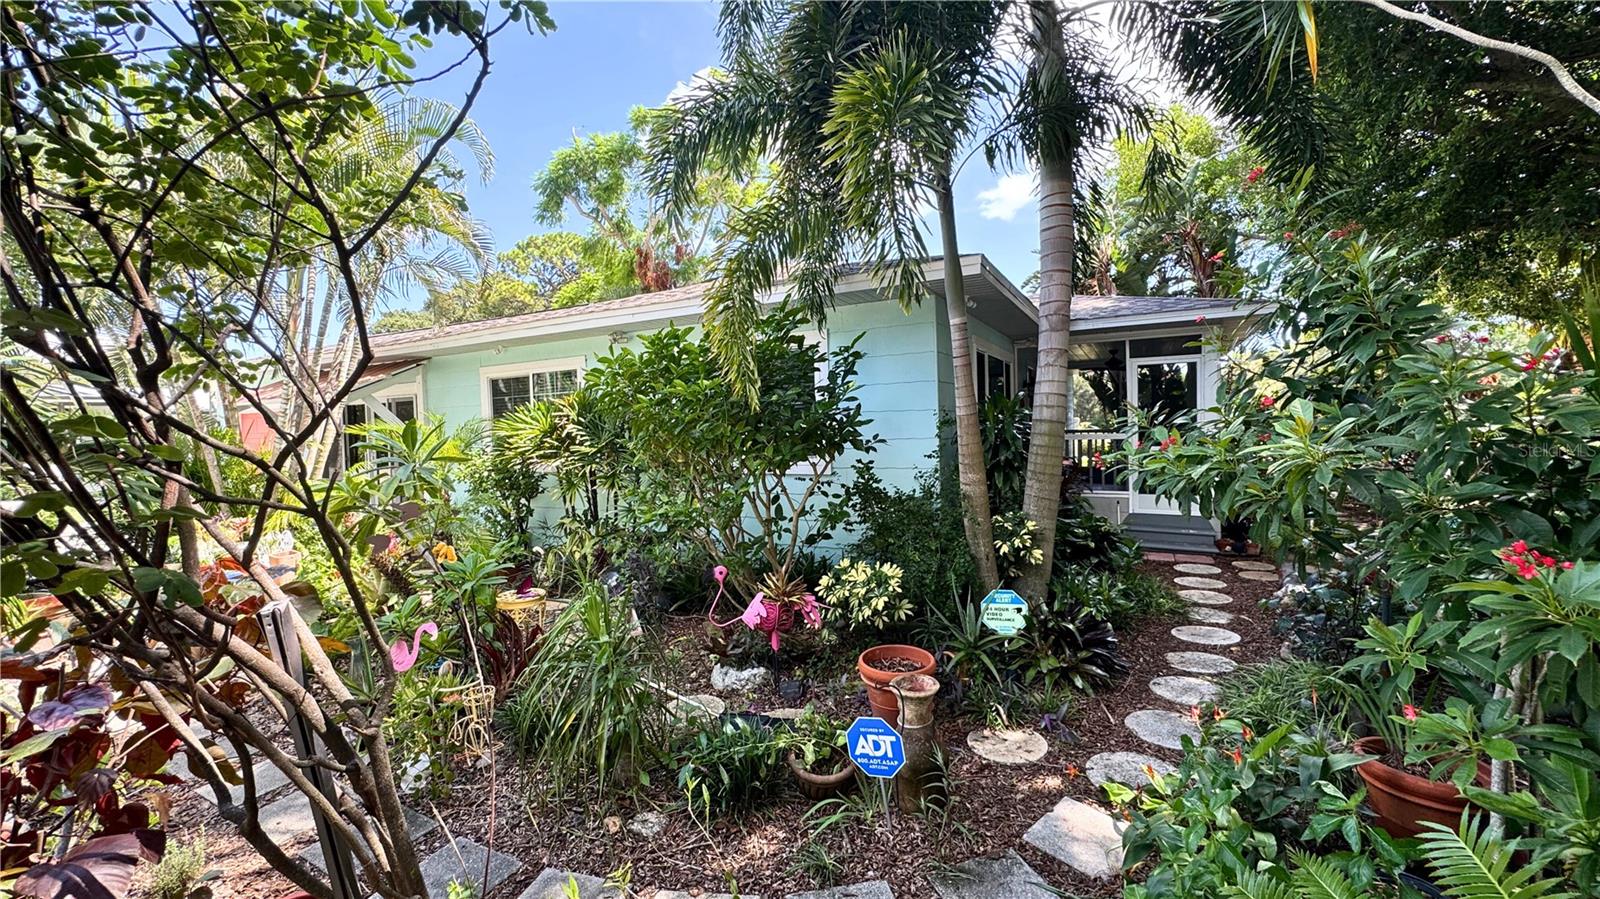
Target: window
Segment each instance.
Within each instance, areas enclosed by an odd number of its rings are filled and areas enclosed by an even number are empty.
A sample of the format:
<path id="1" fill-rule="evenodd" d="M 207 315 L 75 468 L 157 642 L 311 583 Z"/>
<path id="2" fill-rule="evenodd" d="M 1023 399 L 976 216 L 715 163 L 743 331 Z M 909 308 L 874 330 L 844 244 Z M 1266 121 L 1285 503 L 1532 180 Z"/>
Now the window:
<path id="1" fill-rule="evenodd" d="M 341 437 L 343 444 L 344 465 L 346 469 L 353 467 L 360 461 L 359 445 L 364 437 L 352 432 L 351 428 L 363 426 L 367 423 L 367 408 L 363 403 L 355 402 L 343 407 L 342 418 L 343 427 Z"/>
<path id="2" fill-rule="evenodd" d="M 975 383 L 980 404 L 995 395 L 1008 396 L 1014 394 L 1014 363 L 1009 359 L 979 348 L 975 353 Z"/>
<path id="3" fill-rule="evenodd" d="M 416 398 L 412 396 L 396 396 L 382 399 L 382 403 L 389 413 L 400 423 L 408 422 L 416 419 Z"/>
<path id="4" fill-rule="evenodd" d="M 485 370 L 485 415 L 497 419 L 524 405 L 570 394 L 577 389 L 581 367 L 568 362 L 543 367 L 513 366 Z"/>

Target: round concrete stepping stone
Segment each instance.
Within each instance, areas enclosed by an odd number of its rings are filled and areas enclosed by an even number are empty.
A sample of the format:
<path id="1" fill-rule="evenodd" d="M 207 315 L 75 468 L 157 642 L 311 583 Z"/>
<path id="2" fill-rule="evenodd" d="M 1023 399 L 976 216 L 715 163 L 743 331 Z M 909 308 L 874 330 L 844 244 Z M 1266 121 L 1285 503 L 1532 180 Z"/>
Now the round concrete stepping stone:
<path id="1" fill-rule="evenodd" d="M 1234 671 L 1237 667 L 1237 663 L 1223 656 L 1205 652 L 1183 651 L 1166 653 L 1167 663 L 1181 671 L 1204 674 L 1220 674 Z"/>
<path id="2" fill-rule="evenodd" d="M 1044 737 L 1035 731 L 1018 729 L 996 730 L 984 728 L 969 733 L 967 740 L 969 747 L 980 756 L 992 762 L 1009 765 L 1029 764 L 1043 759 L 1049 748 Z"/>
<path id="3" fill-rule="evenodd" d="M 1226 582 L 1214 578 L 1190 576 L 1176 577 L 1173 582 L 1181 587 L 1193 589 L 1222 590 L 1227 587 Z"/>
<path id="4" fill-rule="evenodd" d="M 1227 594 L 1208 589 L 1187 589 L 1178 591 L 1177 596 L 1189 603 L 1205 605 L 1225 605 L 1233 603 L 1233 598 Z"/>
<path id="5" fill-rule="evenodd" d="M 1198 743 L 1200 736 L 1198 728 L 1185 714 L 1166 710 L 1145 709 L 1129 713 L 1124 722 L 1130 731 L 1147 742 L 1160 747 L 1177 750 L 1182 750 L 1182 737 L 1186 735 Z"/>
<path id="6" fill-rule="evenodd" d="M 1235 616 L 1228 612 L 1222 610 L 1204 607 L 1191 607 L 1187 613 L 1187 617 L 1204 624 L 1223 625 L 1231 623 Z"/>
<path id="7" fill-rule="evenodd" d="M 1272 571 L 1276 571 L 1277 567 L 1273 564 L 1261 561 L 1251 560 L 1236 560 L 1231 562 L 1234 567 L 1241 570 Z"/>
<path id="8" fill-rule="evenodd" d="M 1215 684 L 1200 678 L 1178 675 L 1159 676 L 1151 680 L 1149 685 L 1152 693 L 1161 698 L 1186 706 L 1196 706 L 1203 702 L 1213 702 L 1220 693 L 1220 688 Z"/>
<path id="9" fill-rule="evenodd" d="M 1173 628 L 1170 633 L 1178 639 L 1188 642 L 1213 646 L 1229 646 L 1239 643 L 1242 639 L 1239 634 L 1227 629 L 1207 626 L 1192 626 L 1186 625 Z"/>
<path id="10" fill-rule="evenodd" d="M 1274 571 L 1245 570 L 1238 572 L 1238 576 L 1243 579 L 1252 581 L 1276 583 L 1280 581 L 1280 576 Z"/>
<path id="11" fill-rule="evenodd" d="M 1222 573 L 1222 569 L 1214 565 L 1193 563 L 1181 563 L 1173 566 L 1174 570 L 1185 574 L 1208 575 L 1214 575 Z"/>
<path id="12" fill-rule="evenodd" d="M 1087 776 L 1097 785 L 1113 782 L 1137 787 L 1149 782 L 1149 778 L 1144 769 L 1148 766 L 1163 776 L 1176 771 L 1176 766 L 1162 759 L 1136 752 L 1102 752 L 1088 759 L 1085 765 Z"/>

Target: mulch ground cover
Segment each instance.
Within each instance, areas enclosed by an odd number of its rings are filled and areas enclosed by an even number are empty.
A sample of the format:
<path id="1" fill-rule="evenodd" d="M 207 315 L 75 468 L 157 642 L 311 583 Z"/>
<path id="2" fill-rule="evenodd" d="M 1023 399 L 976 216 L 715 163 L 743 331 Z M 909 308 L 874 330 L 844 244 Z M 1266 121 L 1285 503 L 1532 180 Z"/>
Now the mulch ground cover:
<path id="1" fill-rule="evenodd" d="M 1008 766 L 988 762 L 967 749 L 966 734 L 978 725 L 943 706 L 937 730 L 954 787 L 948 814 L 926 818 L 895 812 L 893 818 L 844 823 L 816 838 L 836 866 L 836 883 L 884 879 L 903 897 L 931 896 L 927 875 L 966 859 L 1016 850 L 1056 888 L 1084 897 L 1118 896 L 1121 884 L 1088 879 L 1022 841 L 1024 832 L 1065 795 L 1104 806 L 1104 793 L 1084 776 L 1068 777 L 1069 765 L 1081 769 L 1092 754 L 1117 749 L 1176 759 L 1179 754 L 1147 745 L 1121 725 L 1125 715 L 1142 708 L 1179 708 L 1149 692 L 1149 678 L 1174 672 L 1163 657 L 1171 651 L 1212 651 L 1244 663 L 1277 657 L 1281 640 L 1272 634 L 1259 604 L 1277 585 L 1242 579 L 1226 559 L 1218 559 L 1235 619 L 1226 626 L 1243 637 L 1234 647 L 1211 648 L 1186 643 L 1170 635 L 1171 627 L 1193 623 L 1182 615 L 1143 621 L 1119 636 L 1132 674 L 1109 690 L 1076 700 L 1064 723 L 1049 734 L 1049 751 L 1032 765 Z M 491 776 L 489 766 L 461 770 L 439 798 L 410 800 L 411 806 L 431 818 L 436 811 L 453 834 L 489 845 L 493 810 L 493 849 L 518 857 L 525 866 L 486 899 L 512 899 L 546 866 L 601 875 L 626 869 L 636 894 L 647 899 L 658 889 L 721 892 L 736 884 L 739 895 L 774 897 L 819 886 L 803 861 L 820 853 L 812 846 L 811 803 L 795 792 L 787 772 L 781 772 L 775 799 L 755 810 L 714 820 L 704 829 L 684 810 L 672 771 L 658 772 L 651 787 L 602 809 L 586 798 L 559 799 L 544 796 L 540 773 L 502 744 Z M 173 839 L 187 839 L 204 826 L 209 867 L 222 868 L 223 876 L 211 884 L 215 899 L 273 899 L 294 889 L 262 860 L 207 803 L 181 787 L 174 790 Z M 798 702 L 783 699 L 772 685 L 743 701 L 729 701 L 729 711 L 761 711 L 809 703 L 844 720 L 870 713 L 851 659 L 829 658 L 830 679 L 813 675 L 807 695 Z M 703 617 L 669 619 L 665 634 L 672 688 L 682 693 L 710 693 L 711 658 L 701 649 Z M 648 839 L 626 825 L 646 810 L 667 814 L 667 827 Z M 418 841 L 423 854 L 445 844 L 438 830 Z M 1146 563 L 1146 570 L 1170 581 L 1176 574 L 1168 563 Z M 309 835 L 290 847 L 294 851 L 315 841 Z"/>

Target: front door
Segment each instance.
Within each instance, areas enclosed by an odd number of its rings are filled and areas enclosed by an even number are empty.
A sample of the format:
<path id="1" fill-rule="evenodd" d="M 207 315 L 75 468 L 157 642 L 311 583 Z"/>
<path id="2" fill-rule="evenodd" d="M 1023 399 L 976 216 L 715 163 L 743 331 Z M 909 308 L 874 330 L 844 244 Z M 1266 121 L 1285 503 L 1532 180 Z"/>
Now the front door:
<path id="1" fill-rule="evenodd" d="M 1198 355 L 1132 358 L 1129 367 L 1129 396 L 1134 397 L 1139 411 L 1145 414 L 1152 426 L 1165 426 L 1197 410 L 1200 384 L 1200 360 Z M 1132 506 L 1134 512 L 1177 514 L 1181 512 L 1175 505 L 1142 489 L 1135 478 Z M 1153 439 L 1149 433 L 1139 435 L 1141 440 L 1148 442 Z"/>

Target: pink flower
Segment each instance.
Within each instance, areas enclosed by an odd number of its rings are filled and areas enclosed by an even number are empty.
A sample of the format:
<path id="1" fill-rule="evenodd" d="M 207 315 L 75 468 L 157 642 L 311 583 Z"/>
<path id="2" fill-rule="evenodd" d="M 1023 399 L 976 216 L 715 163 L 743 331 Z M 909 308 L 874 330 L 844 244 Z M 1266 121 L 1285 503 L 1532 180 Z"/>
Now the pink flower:
<path id="1" fill-rule="evenodd" d="M 1415 721 L 1418 716 L 1418 709 L 1413 705 L 1408 703 L 1403 705 L 1402 710 L 1402 714 L 1405 719 L 1409 721 Z"/>
<path id="2" fill-rule="evenodd" d="M 1188 715 L 1191 721 L 1198 724 L 1200 720 L 1200 708 L 1196 705 L 1191 705 Z"/>
<path id="3" fill-rule="evenodd" d="M 1526 554 L 1528 551 L 1528 546 L 1524 540 L 1517 540 L 1511 544 L 1509 548 L 1512 553 L 1519 555 Z"/>
<path id="4" fill-rule="evenodd" d="M 1476 339 L 1477 343 L 1482 344 L 1487 344 L 1490 342 L 1490 338 L 1487 336 L 1478 336 Z"/>
<path id="5" fill-rule="evenodd" d="M 814 594 L 808 593 L 803 596 L 801 607 L 801 616 L 806 625 L 814 629 L 820 628 L 822 621 L 821 609 Z"/>
<path id="6" fill-rule="evenodd" d="M 1560 563 L 1560 567 L 1564 570 L 1569 570 L 1574 567 L 1574 563 L 1570 561 L 1564 561 Z"/>
<path id="7" fill-rule="evenodd" d="M 1294 232 L 1290 231 L 1285 231 L 1283 236 L 1285 241 L 1292 241 L 1295 236 Z"/>
<path id="8" fill-rule="evenodd" d="M 1246 182 L 1254 184 L 1264 173 L 1264 167 L 1258 166 L 1250 171 L 1246 176 Z"/>
<path id="9" fill-rule="evenodd" d="M 1237 747 L 1235 747 L 1232 752 L 1232 757 L 1233 763 L 1237 766 L 1242 764 L 1243 759 L 1241 750 Z"/>
<path id="10" fill-rule="evenodd" d="M 1206 317 L 1203 315 L 1198 315 L 1195 319 L 1195 323 L 1200 324 L 1206 323 Z"/>
<path id="11" fill-rule="evenodd" d="M 1262 410 L 1271 409 L 1275 403 L 1275 398 L 1269 395 L 1261 396 L 1259 403 Z"/>
<path id="12" fill-rule="evenodd" d="M 1435 337 L 1435 342 L 1439 344 L 1444 344 L 1450 341 L 1449 335 L 1442 334 Z"/>
<path id="13" fill-rule="evenodd" d="M 1222 260 L 1225 251 L 1219 250 L 1210 257 L 1209 256 L 1209 261 L 1216 264 Z"/>

